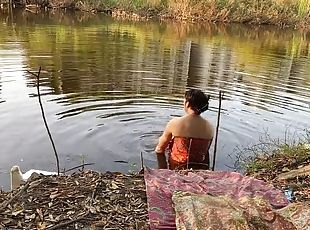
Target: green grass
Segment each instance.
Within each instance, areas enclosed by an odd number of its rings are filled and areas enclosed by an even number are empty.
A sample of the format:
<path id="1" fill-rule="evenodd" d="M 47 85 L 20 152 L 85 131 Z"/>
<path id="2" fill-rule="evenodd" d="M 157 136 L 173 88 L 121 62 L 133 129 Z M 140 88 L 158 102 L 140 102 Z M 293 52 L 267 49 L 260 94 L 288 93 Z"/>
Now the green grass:
<path id="1" fill-rule="evenodd" d="M 290 146 L 285 144 L 278 146 L 276 150 L 275 150 L 268 156 L 258 157 L 252 161 L 245 165 L 246 173 L 251 174 L 262 170 L 275 171 L 273 172 L 280 171 L 288 171 L 297 168 L 301 165 L 310 160 L 310 148 L 309 143 L 301 143 L 295 146 Z"/>
<path id="2" fill-rule="evenodd" d="M 150 17 L 176 19 L 180 20 L 197 21 L 232 22 L 260 24 L 271 24 L 284 26 L 291 25 L 301 25 L 305 26 L 310 24 L 310 0 L 223 0 L 80 0 L 48 0 L 55 5 L 63 6 L 65 4 L 84 11 L 97 11 L 109 9 L 125 10 L 129 14 L 133 13 Z"/>
<path id="3" fill-rule="evenodd" d="M 306 166 L 310 166 L 310 130 L 305 130 L 304 135 L 293 135 L 285 133 L 284 138 L 280 139 L 271 138 L 268 134 L 259 139 L 258 144 L 243 148 L 238 148 L 232 157 L 235 157 L 235 168 L 243 171 L 245 175 L 251 176 L 258 179 L 263 180 L 281 190 L 291 189 L 294 193 L 294 197 L 293 202 L 310 202 L 310 176 L 302 173 L 298 174 L 293 174 L 300 171 Z"/>
<path id="4" fill-rule="evenodd" d="M 248 175 L 252 175 L 258 173 L 267 174 L 269 178 L 274 178 L 277 174 L 295 169 L 302 166 L 310 163 L 310 131 L 305 131 L 304 135 L 298 137 L 294 136 L 288 137 L 287 133 L 283 139 L 274 139 L 267 135 L 263 136 L 265 137 L 260 138 L 259 143 L 248 147 L 242 148 L 237 148 L 233 156 L 235 160 L 235 168 L 244 172 Z"/>
<path id="5" fill-rule="evenodd" d="M 310 0 L 299 0 L 298 3 L 298 15 L 301 17 L 306 17 L 308 16 L 309 18 L 310 14 L 309 16 L 310 4 Z"/>

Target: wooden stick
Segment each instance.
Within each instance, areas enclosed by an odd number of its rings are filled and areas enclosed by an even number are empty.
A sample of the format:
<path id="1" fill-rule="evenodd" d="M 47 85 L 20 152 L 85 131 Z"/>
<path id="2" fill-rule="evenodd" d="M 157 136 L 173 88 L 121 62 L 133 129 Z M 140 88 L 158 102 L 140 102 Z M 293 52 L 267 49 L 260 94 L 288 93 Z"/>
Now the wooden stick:
<path id="1" fill-rule="evenodd" d="M 77 169 L 83 167 L 93 165 L 96 163 L 83 163 L 83 164 L 70 168 L 66 170 L 63 170 L 64 173 Z"/>
<path id="2" fill-rule="evenodd" d="M 212 171 L 214 171 L 216 162 L 216 156 L 217 148 L 218 134 L 220 119 L 221 109 L 222 99 L 224 95 L 220 89 L 219 94 L 219 104 L 218 113 L 217 122 L 215 138 L 214 150 L 213 159 Z"/>
<path id="3" fill-rule="evenodd" d="M 144 172 L 144 163 L 143 154 L 141 150 L 140 154 L 141 168 L 139 172 L 139 174 L 143 174 Z"/>
<path id="4" fill-rule="evenodd" d="M 141 167 L 143 170 L 144 166 L 144 160 L 142 151 L 141 150 L 140 155 Z"/>
<path id="5" fill-rule="evenodd" d="M 31 74 L 37 78 L 37 90 L 39 102 L 41 110 L 41 112 L 46 129 L 53 148 L 56 160 L 57 170 L 58 175 L 60 174 L 60 170 L 59 161 L 58 153 L 57 153 L 55 144 L 52 137 L 51 133 L 49 129 L 45 115 L 41 98 L 40 91 L 40 78 L 41 68 L 40 66 L 38 73 L 38 74 L 33 73 L 29 71 L 26 71 Z"/>

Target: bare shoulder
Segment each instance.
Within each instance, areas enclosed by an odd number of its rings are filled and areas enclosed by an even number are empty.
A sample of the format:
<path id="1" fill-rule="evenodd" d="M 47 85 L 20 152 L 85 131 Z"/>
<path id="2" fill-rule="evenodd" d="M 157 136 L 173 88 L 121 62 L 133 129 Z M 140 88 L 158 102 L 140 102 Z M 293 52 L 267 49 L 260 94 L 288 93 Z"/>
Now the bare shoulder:
<path id="1" fill-rule="evenodd" d="M 172 126 L 171 125 L 173 126 L 179 123 L 181 119 L 181 117 L 175 117 L 171 119 L 168 123 L 168 125 Z"/>
<path id="2" fill-rule="evenodd" d="M 176 126 L 179 122 L 180 118 L 178 117 L 174 117 L 176 118 L 172 118 L 167 124 L 167 128 L 170 129 Z"/>
<path id="3" fill-rule="evenodd" d="M 210 132 L 213 138 L 214 135 L 214 128 L 212 124 L 209 120 L 205 119 L 205 121 L 206 127 L 209 132 L 209 134 Z"/>
<path id="4" fill-rule="evenodd" d="M 205 119 L 206 125 L 211 128 L 213 129 L 213 126 L 211 122 L 207 119 Z"/>

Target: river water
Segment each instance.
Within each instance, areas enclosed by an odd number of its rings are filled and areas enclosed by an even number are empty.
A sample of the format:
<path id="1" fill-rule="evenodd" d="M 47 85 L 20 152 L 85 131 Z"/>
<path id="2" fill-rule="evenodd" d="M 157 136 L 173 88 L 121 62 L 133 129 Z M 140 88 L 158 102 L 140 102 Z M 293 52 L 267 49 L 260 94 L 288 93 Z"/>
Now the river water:
<path id="1" fill-rule="evenodd" d="M 146 165 L 156 167 L 156 162 L 153 150 L 157 139 L 170 118 L 183 115 L 182 103 L 184 91 L 188 88 L 199 88 L 211 95 L 210 110 L 202 114 L 216 126 L 219 89 L 225 92 L 219 135 L 216 170 L 230 170 L 233 161 L 229 156 L 237 146 L 247 146 L 258 142 L 259 137 L 267 133 L 276 138 L 282 138 L 287 130 L 293 133 L 302 133 L 304 129 L 309 128 L 310 108 L 310 33 L 270 27 L 253 27 L 238 25 L 220 25 L 210 24 L 196 25 L 181 23 L 137 22 L 115 21 L 103 15 L 74 14 L 54 12 L 36 14 L 29 12 L 15 12 L 11 15 L 1 11 L 0 19 L 0 186 L 5 188 L 9 187 L 9 171 L 12 165 L 19 164 L 24 171 L 32 168 L 56 171 L 53 152 L 42 119 L 36 89 L 36 79 L 27 70 L 35 72 L 42 66 L 41 82 L 40 87 L 46 116 L 60 156 L 61 168 L 70 168 L 85 162 L 96 163 L 89 168 L 102 171 L 119 171 L 126 172 L 139 169 L 141 151 Z M 120 163 L 114 161 L 125 161 L 129 163 Z"/>

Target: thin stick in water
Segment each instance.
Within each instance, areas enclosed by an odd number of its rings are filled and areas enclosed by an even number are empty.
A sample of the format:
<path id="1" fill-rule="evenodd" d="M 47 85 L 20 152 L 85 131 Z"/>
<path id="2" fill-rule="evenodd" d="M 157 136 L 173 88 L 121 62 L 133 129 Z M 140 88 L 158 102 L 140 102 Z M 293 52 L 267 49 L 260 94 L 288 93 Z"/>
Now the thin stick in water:
<path id="1" fill-rule="evenodd" d="M 83 171 L 85 166 L 88 166 L 96 164 L 94 163 L 83 163 L 83 164 L 70 168 L 66 170 L 64 168 L 63 172 L 66 173 L 73 170 L 77 169 L 82 168 L 82 172 Z"/>
<path id="2" fill-rule="evenodd" d="M 219 104 L 218 113 L 217 122 L 215 138 L 214 149 L 213 160 L 212 171 L 214 171 L 215 167 L 216 160 L 217 144 L 218 138 L 218 134 L 220 119 L 221 109 L 222 99 L 224 95 L 225 94 L 221 92 L 223 91 L 219 91 Z"/>
<path id="3" fill-rule="evenodd" d="M 139 174 L 143 174 L 144 172 L 144 160 L 142 150 L 140 153 L 141 170 L 140 169 Z"/>
<path id="4" fill-rule="evenodd" d="M 40 93 L 40 78 L 41 68 L 40 66 L 38 73 L 38 74 L 33 73 L 29 71 L 26 71 L 36 77 L 37 81 L 37 88 L 38 98 L 40 106 L 42 116 L 47 132 L 53 148 L 56 160 L 57 170 L 58 176 L 60 172 L 59 160 L 58 153 L 57 153 L 55 144 L 52 137 L 51 133 L 49 129 L 45 115 L 43 106 Z"/>

